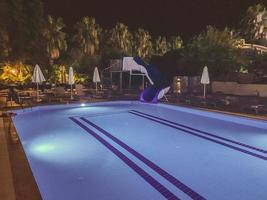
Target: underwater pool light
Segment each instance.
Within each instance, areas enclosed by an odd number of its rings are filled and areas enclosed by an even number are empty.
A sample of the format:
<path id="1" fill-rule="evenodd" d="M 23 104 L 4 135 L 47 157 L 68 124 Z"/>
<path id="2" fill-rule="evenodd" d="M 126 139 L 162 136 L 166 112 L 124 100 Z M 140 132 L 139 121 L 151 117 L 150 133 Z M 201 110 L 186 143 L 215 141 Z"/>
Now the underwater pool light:
<path id="1" fill-rule="evenodd" d="M 39 153 L 47 153 L 55 150 L 56 149 L 55 145 L 51 144 L 41 144 L 35 147 L 35 151 Z"/>

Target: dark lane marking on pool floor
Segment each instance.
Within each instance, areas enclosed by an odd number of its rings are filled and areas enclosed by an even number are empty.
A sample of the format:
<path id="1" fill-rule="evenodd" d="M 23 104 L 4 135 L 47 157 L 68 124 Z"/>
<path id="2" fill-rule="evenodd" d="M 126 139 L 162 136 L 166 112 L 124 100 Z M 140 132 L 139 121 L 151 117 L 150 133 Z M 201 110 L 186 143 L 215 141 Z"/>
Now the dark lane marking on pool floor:
<path id="1" fill-rule="evenodd" d="M 200 138 L 216 143 L 224 146 L 237 151 L 247 154 L 252 156 L 266 161 L 267 159 L 267 157 L 249 151 L 232 145 L 226 143 L 210 138 L 206 136 L 201 135 L 185 129 L 184 128 L 180 128 L 174 125 L 169 124 L 159 120 L 136 113 L 132 112 L 128 112 L 132 114 L 158 123 L 175 129 L 185 132 L 187 134 L 193 135 Z"/>
<path id="2" fill-rule="evenodd" d="M 183 183 L 167 172 L 148 159 L 138 152 L 117 138 L 110 133 L 106 131 L 100 127 L 90 121 L 89 120 L 82 117 L 80 119 L 82 120 L 96 129 L 106 136 L 119 145 L 130 153 L 136 157 L 148 166 L 171 183 L 177 188 L 182 191 L 194 200 L 205 200 L 205 198 L 201 196 L 201 195 L 194 191 Z"/>
<path id="3" fill-rule="evenodd" d="M 149 117 L 150 117 L 161 120 L 165 122 L 167 122 L 178 126 L 192 130 L 203 134 L 212 137 L 223 140 L 228 142 L 242 146 L 253 150 L 258 151 L 262 153 L 267 154 L 267 150 L 266 150 L 256 147 L 246 144 L 239 142 L 223 137 L 217 135 L 204 131 L 194 128 L 178 123 L 168 120 L 152 115 L 135 110 L 131 110 L 130 113 L 133 112 L 148 116 Z"/>
<path id="4" fill-rule="evenodd" d="M 160 193 L 167 199 L 170 200 L 180 200 L 180 199 L 150 175 L 141 168 L 135 163 L 117 149 L 101 137 L 96 133 L 86 126 L 76 119 L 72 117 L 68 118 L 71 120 L 101 143 L 112 152 L 119 158 L 127 165 L 138 174 L 148 183 L 155 189 Z"/>

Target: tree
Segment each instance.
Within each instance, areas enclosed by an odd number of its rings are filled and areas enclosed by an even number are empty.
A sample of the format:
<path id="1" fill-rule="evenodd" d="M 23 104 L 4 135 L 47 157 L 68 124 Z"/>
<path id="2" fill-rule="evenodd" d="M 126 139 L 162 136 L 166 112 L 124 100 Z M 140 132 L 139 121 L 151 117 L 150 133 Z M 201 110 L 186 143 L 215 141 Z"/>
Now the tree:
<path id="1" fill-rule="evenodd" d="M 14 64 L 8 63 L 6 63 L 1 67 L 0 80 L 1 83 L 10 84 L 23 84 L 29 81 L 32 75 L 32 68 L 31 66 L 22 64 L 22 62 L 17 62 L 19 63 L 12 63 Z"/>
<path id="2" fill-rule="evenodd" d="M 160 55 L 161 56 L 165 54 L 169 51 L 170 47 L 170 45 L 167 41 L 166 37 L 159 36 L 156 40 L 155 45 L 155 53 L 156 55 Z"/>
<path id="3" fill-rule="evenodd" d="M 267 54 L 265 53 L 263 54 L 259 54 L 255 55 L 254 59 L 252 61 L 248 67 L 248 72 L 258 75 L 259 77 L 263 77 L 262 76 L 267 74 Z"/>
<path id="4" fill-rule="evenodd" d="M 261 38 L 263 30 L 263 24 L 262 17 L 266 8 L 261 4 L 255 4 L 257 5 L 250 6 L 247 10 L 245 15 L 241 21 L 241 35 L 247 40 L 251 42 L 253 42 Z"/>
<path id="5" fill-rule="evenodd" d="M 47 53 L 48 53 L 51 60 L 59 58 L 60 54 L 60 51 L 64 51 L 67 49 L 66 36 L 66 35 L 62 30 L 65 26 L 63 22 L 62 18 L 60 18 L 54 19 L 53 17 L 49 16 L 48 16 L 43 33 L 43 35 L 46 41 Z"/>
<path id="6" fill-rule="evenodd" d="M 44 57 L 44 49 L 42 36 L 43 20 L 43 5 L 41 0 L 2 0 L 0 3 L 0 36 L 1 44 L 2 48 L 6 48 L 5 52 L 9 55 L 8 59 L 12 61 L 17 61 L 30 62 L 35 60 L 39 60 L 38 61 Z"/>
<path id="7" fill-rule="evenodd" d="M 179 36 L 172 36 L 169 41 L 170 49 L 170 50 L 174 50 L 179 49 L 182 47 L 183 43 L 183 41 L 181 37 Z"/>
<path id="8" fill-rule="evenodd" d="M 120 50 L 125 54 L 131 54 L 132 50 L 132 41 L 133 37 L 131 33 L 129 31 L 127 26 L 121 23 L 117 23 L 115 27 L 111 30 L 111 35 L 110 42 L 111 40 L 111 45 L 116 47 Z"/>
<path id="9" fill-rule="evenodd" d="M 7 17 L 8 15 L 9 17 L 7 27 L 11 49 L 11 53 L 10 58 L 13 60 L 24 60 L 25 54 L 25 48 L 28 44 L 27 43 L 27 29 L 25 25 L 26 21 L 25 13 L 24 12 L 24 1 L 22 0 L 8 0 L 7 2 L 6 0 L 8 13 Z"/>
<path id="10" fill-rule="evenodd" d="M 73 41 L 77 43 L 78 45 L 82 50 L 84 54 L 89 55 L 93 55 L 99 50 L 100 40 L 100 35 L 101 29 L 99 25 L 97 24 L 96 23 L 95 19 L 90 17 L 83 17 L 81 21 L 76 23 L 75 28 L 77 32 L 74 36 L 73 39 Z"/>
<path id="11" fill-rule="evenodd" d="M 5 59 L 7 58 L 9 53 L 9 49 L 8 44 L 9 40 L 7 31 L 5 29 L 1 28 L 1 24 L 0 26 L 0 61 Z"/>
<path id="12" fill-rule="evenodd" d="M 232 72 L 236 72 L 239 71 L 241 65 L 247 65 L 246 60 L 244 56 L 242 56 L 240 49 L 236 48 L 236 38 L 232 38 L 230 33 L 231 31 L 226 27 L 222 32 L 212 26 L 208 26 L 207 31 L 193 38 L 191 42 L 185 47 L 182 53 L 182 57 L 180 61 L 180 66 L 185 66 L 190 69 L 189 71 L 197 75 L 201 74 L 202 69 L 205 65 L 209 67 L 209 71 L 213 78 L 216 77 L 226 76 Z"/>
<path id="13" fill-rule="evenodd" d="M 23 5 L 25 16 L 26 21 L 25 22 L 26 32 L 26 36 L 25 34 L 27 44 L 25 47 L 25 53 L 27 53 L 27 58 L 33 63 L 40 62 L 41 59 L 45 57 L 45 42 L 42 34 L 43 30 L 44 23 L 43 8 L 43 4 L 41 0 L 24 0 L 24 5 Z"/>
<path id="14" fill-rule="evenodd" d="M 6 1 L 0 1 L 0 61 L 6 59 L 9 53 L 9 39 L 7 26 L 8 22 L 7 13 L 7 5 Z"/>
<path id="15" fill-rule="evenodd" d="M 145 30 L 141 28 L 139 28 L 135 34 L 134 37 L 134 47 L 136 55 L 143 58 L 150 56 L 152 52 L 152 46 L 151 37 L 148 31 Z"/>

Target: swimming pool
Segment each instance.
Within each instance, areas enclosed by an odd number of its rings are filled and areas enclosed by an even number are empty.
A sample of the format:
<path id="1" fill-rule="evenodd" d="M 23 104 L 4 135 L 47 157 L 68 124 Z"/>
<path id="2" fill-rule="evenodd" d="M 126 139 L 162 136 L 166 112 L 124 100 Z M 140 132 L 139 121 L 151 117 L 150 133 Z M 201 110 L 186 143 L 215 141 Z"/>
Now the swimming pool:
<path id="1" fill-rule="evenodd" d="M 31 110 L 19 110 L 13 120 L 43 200 L 92 200 L 132 200 L 191 199 L 195 200 L 202 199 L 260 200 L 267 199 L 267 123 L 262 121 L 186 108 L 161 104 L 146 104 L 129 101 L 49 106 L 36 107 Z"/>

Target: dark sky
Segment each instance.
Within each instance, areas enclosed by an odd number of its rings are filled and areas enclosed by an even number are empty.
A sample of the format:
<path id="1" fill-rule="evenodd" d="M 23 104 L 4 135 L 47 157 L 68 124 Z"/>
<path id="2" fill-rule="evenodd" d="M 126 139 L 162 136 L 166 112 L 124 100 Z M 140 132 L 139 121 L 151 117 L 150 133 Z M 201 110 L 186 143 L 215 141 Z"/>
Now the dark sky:
<path id="1" fill-rule="evenodd" d="M 207 25 L 213 25 L 220 29 L 226 26 L 237 26 L 241 18 L 248 6 L 260 2 L 267 6 L 267 0 L 131 0 L 133 1 L 125 0 L 44 0 L 45 12 L 54 16 L 61 16 L 69 27 L 77 21 L 83 16 L 91 16 L 96 18 L 97 22 L 104 28 L 110 28 L 114 26 L 117 21 L 122 22 L 128 25 L 132 31 L 138 27 L 142 27 L 150 31 L 153 36 L 162 35 L 170 36 L 171 35 L 180 35 L 184 38 L 187 39 L 204 30 Z"/>

